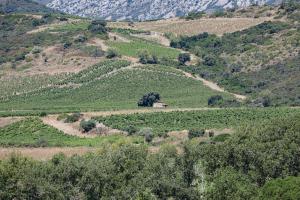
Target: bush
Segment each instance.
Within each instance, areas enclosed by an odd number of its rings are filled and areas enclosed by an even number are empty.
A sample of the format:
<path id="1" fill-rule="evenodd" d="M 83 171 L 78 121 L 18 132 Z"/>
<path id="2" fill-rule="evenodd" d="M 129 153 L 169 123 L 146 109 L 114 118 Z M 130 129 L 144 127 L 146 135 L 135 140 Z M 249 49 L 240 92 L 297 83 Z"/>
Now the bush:
<path id="1" fill-rule="evenodd" d="M 108 49 L 106 57 L 107 58 L 111 59 L 112 58 L 119 57 L 119 55 L 117 51 L 113 49 Z"/>
<path id="2" fill-rule="evenodd" d="M 85 43 L 83 42 L 87 41 L 88 38 L 84 35 L 81 35 L 77 36 L 74 40 L 74 42 L 79 43 Z"/>
<path id="3" fill-rule="evenodd" d="M 153 55 L 149 55 L 151 54 L 147 51 L 145 50 L 138 53 L 139 58 L 139 62 L 143 64 L 158 64 L 159 62 L 157 56 Z"/>
<path id="4" fill-rule="evenodd" d="M 79 120 L 81 116 L 81 114 L 79 113 L 75 113 L 71 115 L 68 115 L 66 119 L 65 118 L 65 123 L 73 123 L 79 121 Z"/>
<path id="5" fill-rule="evenodd" d="M 70 42 L 65 42 L 63 45 L 64 49 L 67 49 L 71 47 L 72 45 L 72 43 Z"/>
<path id="6" fill-rule="evenodd" d="M 96 34 L 106 34 L 107 32 L 107 30 L 106 25 L 107 25 L 106 21 L 100 20 L 94 20 L 94 22 L 93 20 L 89 26 L 88 25 L 88 30 L 93 33 Z"/>
<path id="7" fill-rule="evenodd" d="M 138 129 L 135 127 L 131 125 L 130 125 L 123 130 L 125 131 L 129 134 L 127 135 L 132 135 L 138 132 Z"/>
<path id="8" fill-rule="evenodd" d="M 215 96 L 211 96 L 208 100 L 208 106 L 216 106 L 221 105 L 223 101 L 223 97 L 219 95 L 213 95 Z"/>
<path id="9" fill-rule="evenodd" d="M 206 55 L 204 56 L 203 57 L 203 64 L 208 66 L 212 66 L 216 65 L 217 61 L 215 57 L 212 55 Z"/>
<path id="10" fill-rule="evenodd" d="M 149 128 L 146 128 L 142 129 L 139 133 L 139 134 L 144 135 L 145 141 L 148 143 L 152 142 L 152 141 L 154 137 L 154 135 L 151 129 Z"/>
<path id="11" fill-rule="evenodd" d="M 41 117 L 46 117 L 47 115 L 47 113 L 46 112 L 42 112 L 38 115 Z"/>
<path id="12" fill-rule="evenodd" d="M 92 129 L 96 127 L 96 122 L 93 120 L 87 120 L 89 121 L 82 120 L 80 123 L 80 127 L 82 128 L 84 132 L 88 132 L 92 130 Z"/>
<path id="13" fill-rule="evenodd" d="M 160 96 L 159 94 L 154 92 L 150 92 L 150 93 L 144 95 L 138 102 L 138 106 L 145 107 L 152 107 L 154 103 L 158 102 L 160 100 Z"/>
<path id="14" fill-rule="evenodd" d="M 179 53 L 178 60 L 181 65 L 183 65 L 187 62 L 191 61 L 191 57 L 189 53 L 181 53 L 180 55 Z"/>
<path id="15" fill-rule="evenodd" d="M 65 120 L 68 116 L 68 114 L 64 113 L 62 114 L 60 114 L 57 118 L 58 121 Z"/>
<path id="16" fill-rule="evenodd" d="M 190 131 L 189 129 L 188 135 L 189 139 L 195 138 L 198 137 L 203 137 L 205 133 L 205 130 L 203 129 L 200 130 L 192 129 Z"/>

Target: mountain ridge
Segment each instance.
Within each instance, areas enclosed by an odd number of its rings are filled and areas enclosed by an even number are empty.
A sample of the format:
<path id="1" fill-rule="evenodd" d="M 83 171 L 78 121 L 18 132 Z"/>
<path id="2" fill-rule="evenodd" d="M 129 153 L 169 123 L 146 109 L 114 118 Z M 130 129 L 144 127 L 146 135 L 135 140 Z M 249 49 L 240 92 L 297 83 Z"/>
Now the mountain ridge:
<path id="1" fill-rule="evenodd" d="M 205 11 L 221 9 L 246 7 L 255 4 L 259 5 L 268 4 L 277 4 L 281 2 L 281 0 L 196 0 L 198 1 L 190 0 L 170 0 L 166 1 L 158 0 L 143 0 L 139 1 L 135 0 L 119 0 L 114 2 L 107 0 L 54 0 L 50 1 L 38 0 L 36 1 L 47 3 L 48 7 L 65 12 L 66 13 L 77 15 L 84 17 L 101 18 L 109 20 L 150 20 L 182 16 L 195 11 Z"/>

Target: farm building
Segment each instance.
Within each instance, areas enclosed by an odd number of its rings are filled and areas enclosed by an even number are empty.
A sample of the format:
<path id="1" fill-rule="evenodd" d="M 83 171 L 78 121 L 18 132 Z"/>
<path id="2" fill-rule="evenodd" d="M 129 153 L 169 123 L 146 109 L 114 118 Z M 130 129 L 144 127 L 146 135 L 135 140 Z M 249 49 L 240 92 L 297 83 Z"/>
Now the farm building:
<path id="1" fill-rule="evenodd" d="M 157 102 L 153 104 L 153 108 L 167 108 L 168 106 L 168 105 L 162 102 Z"/>

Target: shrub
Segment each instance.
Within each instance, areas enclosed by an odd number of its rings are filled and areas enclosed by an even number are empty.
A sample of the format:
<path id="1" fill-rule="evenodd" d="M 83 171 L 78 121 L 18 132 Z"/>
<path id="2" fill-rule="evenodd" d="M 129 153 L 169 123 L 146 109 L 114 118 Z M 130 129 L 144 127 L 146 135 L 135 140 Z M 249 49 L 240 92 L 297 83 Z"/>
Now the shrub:
<path id="1" fill-rule="evenodd" d="M 41 117 L 46 117 L 47 115 L 47 113 L 46 112 L 42 112 L 38 115 Z"/>
<path id="2" fill-rule="evenodd" d="M 149 128 L 146 128 L 142 129 L 139 133 L 139 134 L 144 135 L 145 141 L 148 143 L 152 142 L 152 141 L 154 137 L 154 135 L 151 129 Z"/>
<path id="3" fill-rule="evenodd" d="M 89 26 L 88 25 L 88 30 L 93 33 L 96 34 L 106 34 L 107 32 L 107 30 L 106 25 L 107 25 L 106 21 L 102 20 L 94 20 L 94 22 L 93 20 Z"/>
<path id="4" fill-rule="evenodd" d="M 160 100 L 160 96 L 159 94 L 154 92 L 150 92 L 150 93 L 144 95 L 138 102 L 138 106 L 147 107 L 152 107 L 154 103 L 158 102 Z"/>
<path id="5" fill-rule="evenodd" d="M 156 55 L 149 55 L 151 54 L 147 51 L 145 50 L 138 53 L 139 58 L 139 62 L 143 64 L 157 64 L 159 63 L 158 59 Z"/>
<path id="6" fill-rule="evenodd" d="M 74 42 L 79 43 L 85 43 L 83 42 L 87 41 L 88 38 L 84 35 L 81 35 L 77 36 L 74 40 Z"/>
<path id="7" fill-rule="evenodd" d="M 211 96 L 208 100 L 208 106 L 214 106 L 221 105 L 223 101 L 223 97 L 219 95 L 213 95 L 215 96 Z"/>
<path id="8" fill-rule="evenodd" d="M 204 56 L 203 57 L 203 64 L 208 66 L 212 66 L 216 65 L 217 61 L 215 57 L 212 55 L 206 55 Z"/>
<path id="9" fill-rule="evenodd" d="M 179 53 L 178 60 L 181 65 L 183 65 L 187 62 L 191 61 L 191 57 L 189 53 L 181 53 L 180 55 Z"/>
<path id="10" fill-rule="evenodd" d="M 58 122 L 59 121 L 66 119 L 68 116 L 68 114 L 64 113 L 62 114 L 60 114 L 57 118 Z"/>
<path id="11" fill-rule="evenodd" d="M 96 127 L 96 122 L 94 120 L 90 120 L 86 121 L 87 120 L 82 120 L 80 123 L 80 127 L 82 128 L 84 132 L 88 132 L 92 130 L 92 129 Z"/>
<path id="12" fill-rule="evenodd" d="M 72 43 L 70 42 L 65 42 L 63 45 L 64 49 L 67 49 L 71 47 L 72 45 Z"/>
<path id="13" fill-rule="evenodd" d="M 214 131 L 209 131 L 208 135 L 210 136 L 208 137 L 214 137 L 215 134 Z"/>
<path id="14" fill-rule="evenodd" d="M 79 113 L 75 113 L 71 115 L 68 115 L 66 119 L 65 118 L 65 123 L 73 123 L 79 121 L 79 120 L 81 116 L 81 114 Z"/>
<path id="15" fill-rule="evenodd" d="M 32 50 L 32 54 L 38 54 L 43 50 L 39 47 L 34 47 Z"/>
<path id="16" fill-rule="evenodd" d="M 189 130 L 188 135 L 189 139 L 196 138 L 196 137 L 200 137 L 204 136 L 205 132 L 205 130 L 203 129 L 198 130 L 194 129 L 190 129 L 192 130 Z"/>
<path id="17" fill-rule="evenodd" d="M 138 129 L 135 127 L 131 125 L 130 125 L 123 130 L 125 131 L 129 134 L 127 135 L 132 135 L 138 132 Z"/>
<path id="18" fill-rule="evenodd" d="M 108 49 L 106 57 L 110 59 L 112 58 L 119 57 L 119 55 L 117 51 L 113 49 Z"/>

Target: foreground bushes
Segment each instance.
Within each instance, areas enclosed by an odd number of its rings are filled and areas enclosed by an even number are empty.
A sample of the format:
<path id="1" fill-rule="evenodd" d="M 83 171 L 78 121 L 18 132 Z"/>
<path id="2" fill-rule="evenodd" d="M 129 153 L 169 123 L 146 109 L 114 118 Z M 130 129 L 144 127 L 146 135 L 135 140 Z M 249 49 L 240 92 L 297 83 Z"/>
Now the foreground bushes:
<path id="1" fill-rule="evenodd" d="M 0 199 L 85 199 L 89 200 L 108 199 L 208 199 L 216 200 L 237 199 L 298 199 L 300 189 L 298 175 L 300 171 L 300 122 L 298 116 L 252 125 L 240 130 L 222 143 L 195 143 L 195 141 L 189 141 L 185 144 L 181 154 L 177 154 L 176 147 L 165 146 L 157 153 L 149 153 L 145 146 L 131 145 L 123 145 L 119 147 L 103 147 L 99 153 L 67 158 L 62 155 L 57 155 L 49 162 L 39 162 L 14 156 L 5 161 L 0 161 Z"/>

